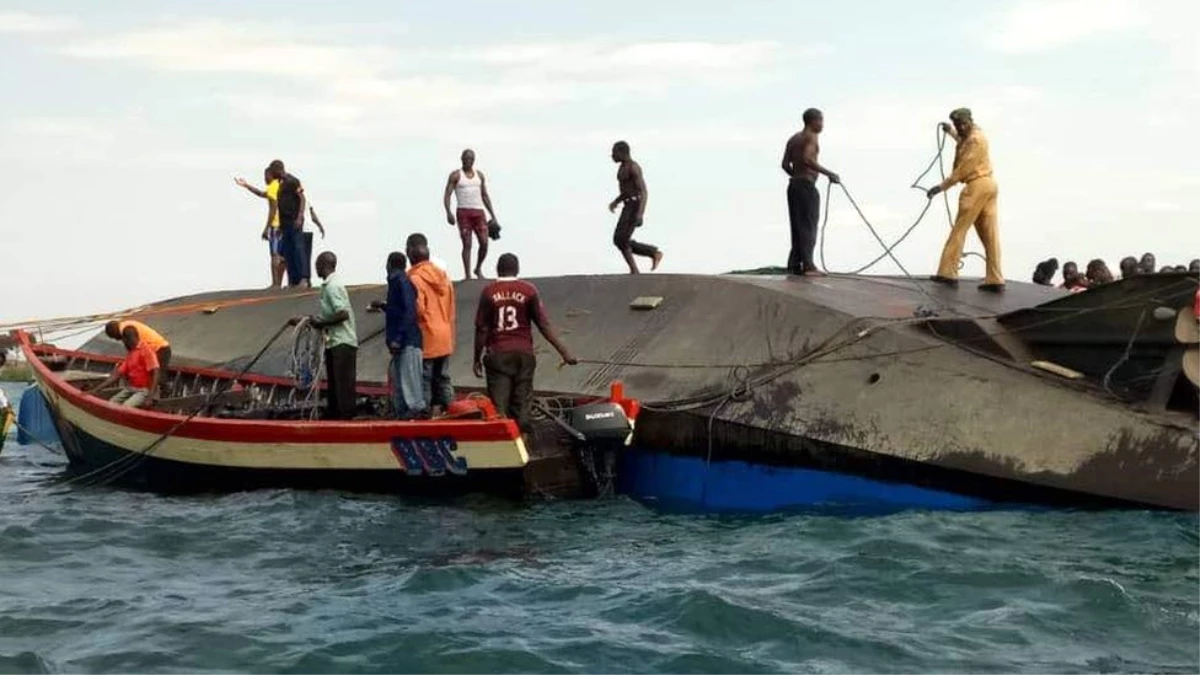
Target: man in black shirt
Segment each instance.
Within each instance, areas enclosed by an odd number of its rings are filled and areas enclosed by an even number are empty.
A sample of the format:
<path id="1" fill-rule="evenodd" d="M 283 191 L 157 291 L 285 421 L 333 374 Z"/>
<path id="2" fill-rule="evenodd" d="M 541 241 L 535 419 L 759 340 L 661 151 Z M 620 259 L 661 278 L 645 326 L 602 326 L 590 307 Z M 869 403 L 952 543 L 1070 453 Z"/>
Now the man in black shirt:
<path id="1" fill-rule="evenodd" d="M 289 286 L 309 287 L 310 267 L 303 234 L 304 215 L 306 204 L 303 186 L 298 178 L 286 171 L 282 160 L 273 160 L 267 169 L 280 183 L 277 201 L 281 235 L 281 251 L 286 263 Z"/>

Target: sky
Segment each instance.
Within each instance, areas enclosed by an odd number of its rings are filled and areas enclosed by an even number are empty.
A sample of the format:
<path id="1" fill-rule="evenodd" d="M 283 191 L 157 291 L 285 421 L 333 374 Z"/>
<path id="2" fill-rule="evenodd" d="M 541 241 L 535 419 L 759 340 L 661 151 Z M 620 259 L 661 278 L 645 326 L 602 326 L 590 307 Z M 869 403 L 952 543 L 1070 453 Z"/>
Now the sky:
<path id="1" fill-rule="evenodd" d="M 1041 258 L 1109 261 L 1153 250 L 1161 263 L 1183 263 L 1200 255 L 1200 39 L 1200 4 L 1190 0 L 1007 0 L 992 2 L 625 1 L 341 2 L 0 1 L 0 275 L 0 322 L 116 310 L 157 299 L 216 289 L 265 287 L 269 282 L 266 245 L 259 239 L 266 205 L 233 184 L 236 175 L 258 182 L 268 161 L 280 157 L 303 182 L 330 234 L 314 247 L 337 252 L 346 283 L 382 282 L 385 256 L 414 231 L 428 234 L 435 254 L 459 272 L 457 231 L 445 223 L 440 195 L 462 149 L 475 148 L 504 232 L 492 251 L 518 253 L 525 276 L 620 273 L 624 264 L 610 242 L 615 219 L 605 208 L 616 192 L 611 144 L 626 139 L 643 167 L 650 195 L 645 225 L 636 235 L 665 250 L 664 273 L 709 273 L 785 263 L 789 242 L 781 151 L 808 106 L 825 111 L 821 162 L 838 173 L 886 240 L 908 228 L 926 199 L 908 185 L 935 154 L 935 127 L 954 107 L 969 106 L 990 140 L 1000 195 L 1000 228 L 1006 277 L 1026 281 Z M 852 270 L 881 251 L 842 195 L 830 201 L 826 259 L 831 270 Z M 895 253 L 911 273 L 933 273 L 949 225 L 939 204 Z M 963 274 L 982 275 L 982 261 L 969 257 Z M 871 272 L 896 273 L 890 262 Z M 981 250 L 973 234 L 966 249 Z"/>

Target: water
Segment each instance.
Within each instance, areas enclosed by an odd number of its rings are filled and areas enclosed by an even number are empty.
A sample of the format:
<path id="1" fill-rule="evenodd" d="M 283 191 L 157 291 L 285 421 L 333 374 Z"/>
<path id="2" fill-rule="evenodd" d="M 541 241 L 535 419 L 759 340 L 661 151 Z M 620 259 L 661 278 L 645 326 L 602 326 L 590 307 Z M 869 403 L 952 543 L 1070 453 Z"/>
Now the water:
<path id="1" fill-rule="evenodd" d="M 143 672 L 615 672 L 1197 672 L 1200 668 L 1199 538 L 1195 515 L 1142 512 L 1068 512 L 904 513 L 863 519 L 818 515 L 728 518 L 660 514 L 626 500 L 519 507 L 482 498 L 440 504 L 371 496 L 270 491 L 220 496 L 170 498 L 99 488 L 58 491 L 45 481 L 61 472 L 62 457 L 9 443 L 0 461 L 0 671 Z"/>

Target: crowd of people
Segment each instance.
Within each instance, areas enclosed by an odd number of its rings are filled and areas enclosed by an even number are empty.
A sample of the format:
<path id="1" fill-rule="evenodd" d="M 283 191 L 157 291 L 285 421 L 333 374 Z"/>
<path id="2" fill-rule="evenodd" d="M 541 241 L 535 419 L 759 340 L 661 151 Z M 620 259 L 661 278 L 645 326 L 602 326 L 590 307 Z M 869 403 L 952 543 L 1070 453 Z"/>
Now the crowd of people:
<path id="1" fill-rule="evenodd" d="M 1103 259 L 1091 259 L 1082 273 L 1076 261 L 1068 261 L 1062 265 L 1061 272 L 1062 281 L 1056 286 L 1073 292 L 1078 292 L 1117 280 Z M 1186 266 L 1180 264 L 1158 267 L 1156 256 L 1148 251 L 1140 259 L 1130 255 L 1121 260 L 1119 265 L 1120 279 L 1128 278 L 1133 276 L 1158 273 L 1200 273 L 1200 259 L 1194 259 Z M 1059 270 L 1058 258 L 1051 258 L 1037 264 L 1031 280 L 1038 285 L 1055 286 L 1054 279 Z"/>
<path id="2" fill-rule="evenodd" d="M 393 414 L 397 419 L 410 420 L 444 416 L 455 399 L 449 360 L 456 347 L 456 302 L 454 285 L 446 272 L 431 262 L 428 238 L 419 232 L 407 237 L 405 252 L 390 252 L 385 263 L 387 298 L 370 302 L 367 310 L 385 314 L 385 341 L 391 356 L 389 371 Z M 481 290 L 475 317 L 473 368 L 475 376 L 485 378 L 488 395 L 500 412 L 527 429 L 530 415 L 536 362 L 531 330 L 535 325 L 568 365 L 577 362 L 550 325 L 536 286 L 519 278 L 519 258 L 508 252 L 498 258 L 496 277 Z M 349 295 L 336 273 L 337 257 L 329 251 L 319 254 L 315 271 L 323 281 L 317 315 L 292 318 L 293 325 L 305 321 L 324 332 L 327 391 L 326 419 L 352 419 L 355 415 L 357 332 Z"/>

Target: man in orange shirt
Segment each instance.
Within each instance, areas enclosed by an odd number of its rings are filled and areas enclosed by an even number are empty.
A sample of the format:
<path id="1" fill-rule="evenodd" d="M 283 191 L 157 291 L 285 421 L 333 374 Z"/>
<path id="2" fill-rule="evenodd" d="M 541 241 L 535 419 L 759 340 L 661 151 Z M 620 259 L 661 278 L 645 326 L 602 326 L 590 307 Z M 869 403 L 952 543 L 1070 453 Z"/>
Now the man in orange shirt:
<path id="1" fill-rule="evenodd" d="M 112 339 L 124 342 L 124 333 L 127 328 L 132 328 L 136 333 L 141 343 L 145 343 L 155 353 L 159 366 L 164 370 L 168 368 L 172 357 L 171 347 L 168 341 L 159 333 L 145 324 L 134 320 L 125 320 L 121 321 L 111 321 L 106 324 L 105 329 L 106 335 Z"/>
<path id="2" fill-rule="evenodd" d="M 157 399 L 157 392 L 162 370 L 155 351 L 147 343 L 140 340 L 137 330 L 130 325 L 123 329 L 121 336 L 127 351 L 127 356 L 108 378 L 92 390 L 102 390 L 124 378 L 125 386 L 110 399 L 111 403 L 132 407 L 150 407 Z"/>
<path id="3" fill-rule="evenodd" d="M 427 409 L 435 416 L 441 413 L 453 401 L 454 393 L 449 373 L 450 357 L 454 350 L 456 313 L 454 287 L 447 273 L 431 262 L 427 239 L 423 234 L 415 233 L 407 237 L 406 252 L 411 265 L 407 275 L 417 289 L 417 318 L 422 336 L 423 352 L 423 393 Z"/>

